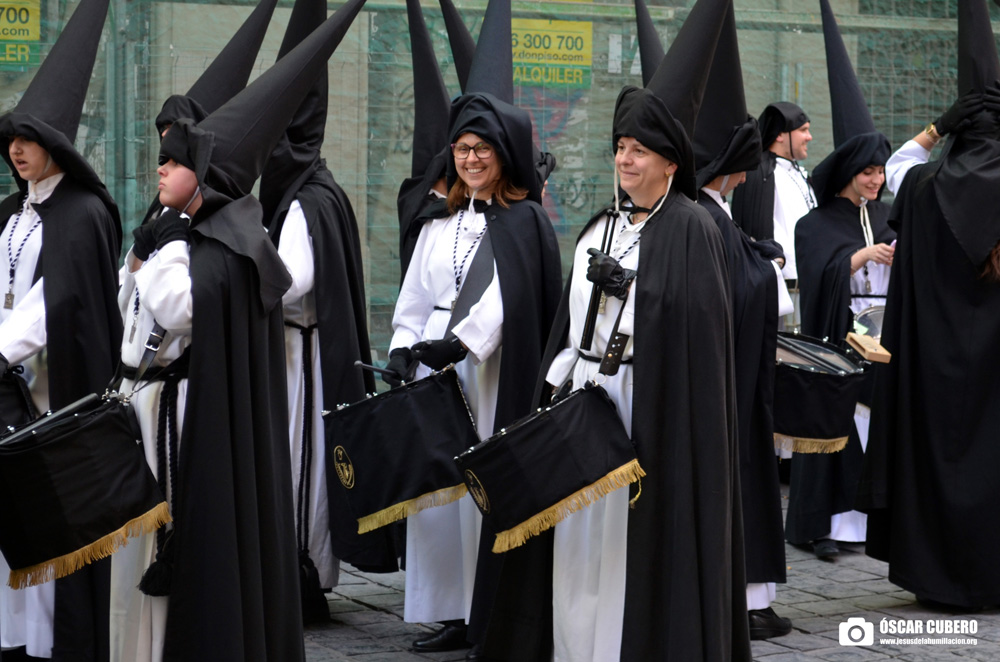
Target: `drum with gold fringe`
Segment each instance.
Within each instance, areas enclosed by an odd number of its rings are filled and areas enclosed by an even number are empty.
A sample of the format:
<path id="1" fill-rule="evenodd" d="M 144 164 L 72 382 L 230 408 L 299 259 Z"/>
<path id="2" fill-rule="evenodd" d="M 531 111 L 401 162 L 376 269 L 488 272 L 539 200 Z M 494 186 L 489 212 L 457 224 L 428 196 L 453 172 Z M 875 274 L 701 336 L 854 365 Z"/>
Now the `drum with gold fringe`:
<path id="1" fill-rule="evenodd" d="M 125 404 L 116 397 L 103 398 L 92 394 L 54 413 L 49 414 L 0 440 L 0 548 L 11 570 L 8 582 L 12 588 L 23 588 L 61 578 L 124 547 L 128 538 L 151 532 L 170 521 L 168 507 L 149 468 Z"/>
<path id="2" fill-rule="evenodd" d="M 470 492 L 483 515 L 497 533 L 492 552 L 501 553 L 522 545 L 530 538 L 549 529 L 572 513 L 590 505 L 613 491 L 638 481 L 645 474 L 639 464 L 634 447 L 617 413 L 615 405 L 602 387 L 589 383 L 564 399 L 515 422 L 492 437 L 455 458 Z"/>
<path id="3" fill-rule="evenodd" d="M 864 362 L 856 355 L 825 341 L 803 335 L 778 332 L 774 396 L 774 435 L 776 447 L 789 449 L 799 453 L 828 453 L 840 451 L 845 447 L 854 424 L 854 413 L 864 382 Z"/>

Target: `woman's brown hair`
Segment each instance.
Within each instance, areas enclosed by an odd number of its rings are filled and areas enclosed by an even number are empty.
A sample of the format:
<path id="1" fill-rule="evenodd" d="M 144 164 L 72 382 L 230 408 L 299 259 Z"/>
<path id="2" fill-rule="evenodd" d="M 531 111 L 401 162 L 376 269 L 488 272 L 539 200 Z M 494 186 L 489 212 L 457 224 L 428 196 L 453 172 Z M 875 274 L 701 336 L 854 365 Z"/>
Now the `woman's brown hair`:
<path id="1" fill-rule="evenodd" d="M 511 202 L 523 200 L 528 196 L 527 190 L 514 185 L 508 177 L 505 170 L 501 169 L 500 175 L 492 194 L 493 201 L 505 208 L 509 208 Z M 465 182 L 459 177 L 451 187 L 447 197 L 447 204 L 449 212 L 453 214 L 466 205 L 465 200 L 470 197 L 472 193 Z M 494 150 L 494 158 L 499 158 Z"/>
<path id="2" fill-rule="evenodd" d="M 993 282 L 1000 282 L 1000 242 L 998 242 L 989 255 L 984 268 L 980 276 L 985 280 Z"/>

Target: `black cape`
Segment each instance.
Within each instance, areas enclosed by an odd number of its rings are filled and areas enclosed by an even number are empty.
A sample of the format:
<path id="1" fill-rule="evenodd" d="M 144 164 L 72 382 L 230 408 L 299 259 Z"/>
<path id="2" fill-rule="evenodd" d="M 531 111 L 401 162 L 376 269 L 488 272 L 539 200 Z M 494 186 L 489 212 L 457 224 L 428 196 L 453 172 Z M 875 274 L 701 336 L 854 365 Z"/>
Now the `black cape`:
<path id="1" fill-rule="evenodd" d="M 625 615 L 621 660 L 628 662 L 659 660 L 742 661 L 751 659 L 746 611 L 742 523 L 736 445 L 736 418 L 730 296 L 724 244 L 717 227 L 706 211 L 683 195 L 672 191 L 660 212 L 646 226 L 633 294 L 636 298 L 633 439 L 641 465 L 647 474 L 635 509 L 629 511 Z M 551 657 L 551 534 L 539 536 L 505 555 L 503 604 L 498 599 L 486 652 L 492 657 L 521 662 L 543 662 Z M 569 291 L 566 287 L 549 340 L 535 397 L 540 399 L 550 361 L 566 346 L 569 329 Z M 604 217 L 609 210 L 601 210 L 585 227 Z"/>
<path id="2" fill-rule="evenodd" d="M 371 372 L 358 369 L 354 361 L 371 362 L 361 248 L 356 219 L 351 203 L 322 160 L 305 169 L 304 182 L 289 189 L 277 209 L 268 231 L 273 244 L 278 247 L 285 217 L 292 202 L 297 199 L 303 209 L 312 243 L 315 270 L 314 293 L 323 382 L 323 402 L 315 405 L 331 411 L 338 405 L 362 401 L 367 393 L 375 393 L 375 384 Z M 364 535 L 358 535 L 357 520 L 351 517 L 342 486 L 334 474 L 328 492 L 331 538 L 334 555 L 363 571 L 374 572 L 395 572 L 398 568 L 391 528 L 383 528 Z"/>
<path id="3" fill-rule="evenodd" d="M 836 197 L 801 218 L 796 226 L 796 250 L 799 281 L 802 334 L 818 338 L 828 338 L 833 344 L 841 344 L 852 327 L 853 316 L 850 310 L 850 262 L 852 254 L 866 246 L 859 219 L 859 208 L 846 198 Z M 829 454 L 797 453 L 792 464 L 789 501 L 785 531 L 786 540 L 794 544 L 805 544 L 829 534 L 831 515 L 852 510 L 864 454 L 857 431 L 853 426 L 846 447 L 841 451 Z M 896 236 L 887 223 L 889 208 L 884 203 L 872 201 L 867 204 L 875 243 L 891 243 Z M 860 397 L 863 404 L 870 404 L 871 376 Z"/>
<path id="4" fill-rule="evenodd" d="M 721 231 L 728 265 L 733 308 L 737 418 L 743 517 L 745 531 L 746 575 L 748 583 L 785 582 L 786 572 L 781 500 L 777 468 L 774 458 L 773 422 L 773 397 L 778 316 L 777 295 L 777 275 L 771 261 L 783 253 L 774 241 L 753 242 L 735 224 L 712 197 L 700 190 L 699 202 L 710 214 Z"/>
<path id="5" fill-rule="evenodd" d="M 279 299 L 291 281 L 262 226 L 260 205 L 248 195 L 193 219 L 190 268 L 193 300 L 193 321 L 188 388 L 174 505 L 174 564 L 163 659 L 177 662 L 201 659 L 244 661 L 304 661 L 304 653 L 288 447 L 284 333 Z"/>
<path id="6" fill-rule="evenodd" d="M 746 172 L 746 181 L 734 191 L 731 207 L 733 214 L 733 221 L 750 237 L 757 240 L 769 240 L 774 238 L 774 199 L 775 195 L 774 172 L 777 156 L 765 149 L 761 155 L 761 161 L 757 168 Z"/>
<path id="7" fill-rule="evenodd" d="M 92 393 L 103 393 L 111 380 L 118 362 L 122 332 L 122 321 L 117 302 L 118 264 L 122 238 L 118 210 L 95 175 L 85 186 L 68 172 L 48 199 L 33 206 L 42 219 L 42 249 L 35 275 L 44 277 L 50 409 L 54 411 Z M 109 655 L 110 559 L 105 559 L 57 582 L 53 657 L 57 659 L 78 659 L 83 654 L 94 660 L 107 660 Z M 0 205 L 0 230 L 17 210 L 26 191 L 5 198 Z M 17 177 L 17 182 L 26 189 L 27 184 Z"/>
<path id="8" fill-rule="evenodd" d="M 869 513 L 867 554 L 889 563 L 889 580 L 922 598 L 968 607 L 1000 604 L 1000 569 L 992 552 L 1000 546 L 1000 530 L 994 525 L 1000 515 L 1000 488 L 995 469 L 1000 463 L 1000 445 L 996 444 L 1000 421 L 1000 355 L 996 344 L 1000 334 L 1000 285 L 979 279 L 979 265 L 974 265 L 942 212 L 934 183 L 940 162 L 914 167 L 907 175 L 897 195 L 888 223 L 899 232 L 881 342 L 892 354 L 891 363 L 878 367 L 869 442 L 857 507 Z M 996 208 L 982 209 L 981 224 L 997 226 Z"/>

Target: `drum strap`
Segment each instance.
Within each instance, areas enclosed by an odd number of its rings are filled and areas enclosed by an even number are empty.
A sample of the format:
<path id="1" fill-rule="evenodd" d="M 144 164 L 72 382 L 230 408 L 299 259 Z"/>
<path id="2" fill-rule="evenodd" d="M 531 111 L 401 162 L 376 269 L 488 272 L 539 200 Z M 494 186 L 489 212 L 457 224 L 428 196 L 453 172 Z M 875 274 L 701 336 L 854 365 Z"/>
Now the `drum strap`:
<path id="1" fill-rule="evenodd" d="M 619 333 L 619 327 L 626 305 L 628 294 L 625 300 L 623 300 L 612 330 L 608 345 L 601 361 L 599 372 L 605 375 L 610 376 L 616 375 L 621 364 L 624 351 L 630 337 L 631 336 Z"/>

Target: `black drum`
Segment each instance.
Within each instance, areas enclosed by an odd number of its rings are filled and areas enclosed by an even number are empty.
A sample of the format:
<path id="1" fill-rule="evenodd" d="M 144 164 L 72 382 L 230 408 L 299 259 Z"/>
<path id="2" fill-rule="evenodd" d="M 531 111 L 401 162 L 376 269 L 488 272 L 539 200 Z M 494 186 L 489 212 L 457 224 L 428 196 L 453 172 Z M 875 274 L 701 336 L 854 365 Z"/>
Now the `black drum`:
<path id="1" fill-rule="evenodd" d="M 360 402 L 325 413 L 328 490 L 343 490 L 354 518 L 358 520 L 358 533 L 366 533 L 429 508 L 453 502 L 466 494 L 466 487 L 452 458 L 480 441 L 454 368 L 447 368 L 425 378 L 411 382 Z"/>
<path id="2" fill-rule="evenodd" d="M 774 433 L 776 446 L 788 448 L 800 453 L 828 453 L 842 450 L 854 425 L 854 413 L 864 382 L 865 362 L 856 355 L 825 341 L 802 335 L 779 332 L 778 337 L 774 394 Z"/>
<path id="3" fill-rule="evenodd" d="M 127 543 L 127 538 L 151 532 L 170 521 L 167 505 L 148 466 L 126 405 L 115 397 L 91 395 L 48 415 L 0 439 L 0 550 L 11 568 L 9 586 L 21 589 L 65 576 L 92 562 L 108 556 Z"/>
<path id="4" fill-rule="evenodd" d="M 634 448 L 610 398 L 602 387 L 589 384 L 565 399 L 516 422 L 455 459 L 478 507 L 497 533 L 492 552 L 501 553 L 523 544 L 531 537 L 551 528 L 571 513 L 589 505 L 612 491 L 629 485 L 645 475 L 638 462 Z"/>

